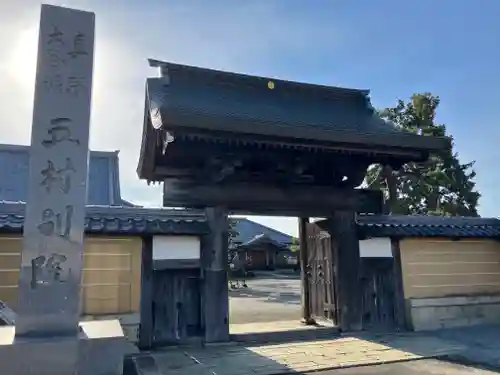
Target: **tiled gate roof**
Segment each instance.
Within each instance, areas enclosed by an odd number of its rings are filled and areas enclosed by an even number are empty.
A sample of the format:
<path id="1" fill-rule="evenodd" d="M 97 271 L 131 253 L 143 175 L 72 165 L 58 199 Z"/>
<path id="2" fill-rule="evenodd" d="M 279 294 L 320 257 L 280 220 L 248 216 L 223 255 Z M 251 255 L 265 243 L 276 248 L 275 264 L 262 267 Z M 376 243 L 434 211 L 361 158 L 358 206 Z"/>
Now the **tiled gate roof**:
<path id="1" fill-rule="evenodd" d="M 359 215 L 357 220 L 361 235 L 372 237 L 424 237 L 487 238 L 500 238 L 500 220 L 493 218 L 461 217 L 417 216 L 392 215 Z"/>
<path id="2" fill-rule="evenodd" d="M 205 215 L 197 211 L 187 210 L 153 209 L 134 207 L 112 206 L 87 206 L 85 225 L 85 233 L 115 235 L 139 235 L 172 234 L 197 235 L 209 233 L 209 228 L 206 221 Z M 0 202 L 0 233 L 19 233 L 23 231 L 25 204 L 17 202 Z"/>

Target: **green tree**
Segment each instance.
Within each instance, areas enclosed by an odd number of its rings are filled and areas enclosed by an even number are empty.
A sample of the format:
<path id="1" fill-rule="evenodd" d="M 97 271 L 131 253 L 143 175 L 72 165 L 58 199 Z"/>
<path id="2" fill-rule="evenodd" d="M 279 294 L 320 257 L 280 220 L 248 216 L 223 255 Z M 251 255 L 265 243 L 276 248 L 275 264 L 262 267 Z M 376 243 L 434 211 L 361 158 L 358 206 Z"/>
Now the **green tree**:
<path id="1" fill-rule="evenodd" d="M 295 252 L 300 250 L 300 244 L 298 239 L 294 237 L 292 240 L 292 245 L 291 243 L 290 250 L 293 252 Z"/>
<path id="2" fill-rule="evenodd" d="M 473 168 L 475 162 L 473 161 L 464 164 L 460 163 L 458 154 L 453 152 L 453 143 L 452 148 L 431 156 L 425 163 L 408 163 L 396 171 L 387 166 L 374 165 L 369 168 L 366 179 L 366 183 L 369 187 L 383 190 L 386 201 L 386 209 L 391 213 L 454 216 L 478 216 L 477 207 L 480 194 L 476 190 L 474 179 L 476 174 Z M 380 111 L 380 115 L 387 120 L 391 121 L 398 127 L 407 131 L 427 136 L 447 136 L 445 125 L 436 123 L 435 118 L 440 98 L 429 93 L 414 94 L 408 102 L 399 99 L 397 106 Z"/>

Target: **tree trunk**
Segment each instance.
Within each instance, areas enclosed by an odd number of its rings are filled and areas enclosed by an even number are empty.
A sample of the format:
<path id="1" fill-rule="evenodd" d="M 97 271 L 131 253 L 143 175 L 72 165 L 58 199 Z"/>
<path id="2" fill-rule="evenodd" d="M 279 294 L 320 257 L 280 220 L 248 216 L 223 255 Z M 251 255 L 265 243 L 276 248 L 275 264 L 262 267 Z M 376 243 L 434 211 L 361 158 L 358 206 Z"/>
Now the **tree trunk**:
<path id="1" fill-rule="evenodd" d="M 436 190 L 438 189 L 433 189 L 433 191 L 432 191 L 427 199 L 427 212 L 437 212 L 439 208 L 439 200 L 440 196 L 439 191 Z"/>

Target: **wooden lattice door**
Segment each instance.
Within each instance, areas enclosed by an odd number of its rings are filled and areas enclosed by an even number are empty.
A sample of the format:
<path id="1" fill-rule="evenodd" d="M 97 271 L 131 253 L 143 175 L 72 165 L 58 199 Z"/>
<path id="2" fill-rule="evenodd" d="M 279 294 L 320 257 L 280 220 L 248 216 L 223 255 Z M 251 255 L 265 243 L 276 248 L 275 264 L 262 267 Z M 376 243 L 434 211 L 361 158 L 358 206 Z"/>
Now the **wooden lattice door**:
<path id="1" fill-rule="evenodd" d="M 307 235 L 308 241 L 307 245 L 308 255 L 308 259 L 306 267 L 307 281 L 309 286 L 310 296 L 310 309 L 312 317 L 317 321 L 326 320 L 337 325 L 337 309 L 335 275 L 335 257 L 332 248 L 330 235 L 312 222 L 307 225 Z"/>
<path id="2" fill-rule="evenodd" d="M 395 286 L 393 267 L 394 269 L 394 262 L 393 258 L 363 258 L 361 262 L 361 279 L 363 294 L 363 325 L 364 329 L 373 330 L 392 330 L 396 328 L 395 313 Z"/>
<path id="3" fill-rule="evenodd" d="M 201 308 L 199 270 L 195 269 L 175 270 L 171 269 L 167 270 L 155 271 L 153 275 L 154 285 L 153 310 L 153 346 L 169 345 L 183 343 L 194 337 L 201 337 L 203 333 L 201 325 Z"/>

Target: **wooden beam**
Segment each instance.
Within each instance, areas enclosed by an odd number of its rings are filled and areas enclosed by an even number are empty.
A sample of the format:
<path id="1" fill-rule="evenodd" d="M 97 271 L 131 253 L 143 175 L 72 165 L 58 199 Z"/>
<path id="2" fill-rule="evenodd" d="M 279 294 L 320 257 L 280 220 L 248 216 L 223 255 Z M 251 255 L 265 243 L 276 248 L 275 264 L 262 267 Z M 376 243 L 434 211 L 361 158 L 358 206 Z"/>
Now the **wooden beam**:
<path id="1" fill-rule="evenodd" d="M 336 251 L 336 274 L 338 307 L 340 311 L 340 328 L 342 332 L 357 331 L 362 330 L 362 289 L 360 277 L 360 252 L 355 220 L 355 213 L 352 211 L 335 211 L 328 222 L 330 225 L 330 233 L 332 237 L 332 251 Z"/>
<path id="2" fill-rule="evenodd" d="M 249 184 L 206 184 L 183 179 L 168 178 L 164 180 L 164 188 L 163 205 L 167 207 L 176 207 L 199 208 L 223 206 L 227 208 L 228 212 L 234 214 L 252 214 L 307 217 L 325 217 L 338 210 L 351 210 L 355 212 L 370 213 L 381 213 L 383 200 L 381 191 L 362 189 L 338 189 L 326 187 L 307 187 L 298 185 L 277 187 Z"/>
<path id="3" fill-rule="evenodd" d="M 403 280 L 401 258 L 401 254 L 399 242 L 399 239 L 395 238 L 391 238 L 391 246 L 393 258 L 394 286 L 395 292 L 394 305 L 394 309 L 396 326 L 398 330 L 405 330 L 410 328 L 407 323 L 406 313 L 403 284 Z"/>
<path id="4" fill-rule="evenodd" d="M 301 287 L 301 302 L 303 323 L 307 325 L 311 325 L 315 323 L 314 319 L 311 316 L 310 293 L 309 283 L 308 278 L 308 257 L 307 234 L 307 225 L 309 222 L 309 218 L 305 217 L 299 217 L 299 239 L 300 253 Z"/>
<path id="5" fill-rule="evenodd" d="M 222 342 L 229 341 L 229 322 L 228 267 L 228 246 L 229 224 L 226 209 L 220 207 L 210 207 L 205 210 L 208 222 L 212 233 L 201 238 L 201 258 L 203 279 L 202 298 L 202 323 L 205 333 L 205 342 Z"/>
<path id="6" fill-rule="evenodd" d="M 147 349 L 151 349 L 153 342 L 153 335 L 154 331 L 153 322 L 153 257 L 153 243 L 152 236 L 142 238 L 142 247 L 141 278 L 141 290 L 140 313 L 139 338 L 138 343 L 138 347 L 143 350 Z"/>

